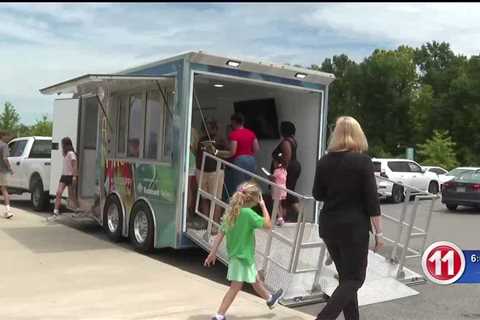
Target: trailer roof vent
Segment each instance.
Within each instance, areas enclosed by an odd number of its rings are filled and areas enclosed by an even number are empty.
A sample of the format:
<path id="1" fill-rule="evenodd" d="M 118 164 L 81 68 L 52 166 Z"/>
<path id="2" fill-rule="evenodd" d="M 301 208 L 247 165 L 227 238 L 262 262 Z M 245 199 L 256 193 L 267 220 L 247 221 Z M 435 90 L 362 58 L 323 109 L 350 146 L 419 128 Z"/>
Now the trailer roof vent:
<path id="1" fill-rule="evenodd" d="M 229 60 L 225 63 L 229 66 L 234 67 L 236 68 L 239 67 L 241 63 L 240 61 L 232 60 Z"/>
<path id="2" fill-rule="evenodd" d="M 307 74 L 303 73 L 296 73 L 295 76 L 296 78 L 303 79 L 307 77 Z"/>

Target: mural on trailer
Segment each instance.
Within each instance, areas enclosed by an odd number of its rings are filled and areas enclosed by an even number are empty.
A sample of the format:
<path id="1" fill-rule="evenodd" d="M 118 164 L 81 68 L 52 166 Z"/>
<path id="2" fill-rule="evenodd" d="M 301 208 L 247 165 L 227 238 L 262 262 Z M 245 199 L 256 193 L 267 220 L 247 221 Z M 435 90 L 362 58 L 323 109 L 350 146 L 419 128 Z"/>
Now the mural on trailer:
<path id="1" fill-rule="evenodd" d="M 110 160 L 106 160 L 105 164 L 104 191 L 107 195 L 113 192 L 118 192 L 125 207 L 126 212 L 130 212 L 136 200 L 140 198 L 146 198 L 152 207 L 158 229 L 157 245 L 162 246 L 174 246 L 176 233 L 176 211 L 177 179 L 176 170 L 171 166 L 167 164 L 152 164 L 130 163 L 126 161 Z"/>

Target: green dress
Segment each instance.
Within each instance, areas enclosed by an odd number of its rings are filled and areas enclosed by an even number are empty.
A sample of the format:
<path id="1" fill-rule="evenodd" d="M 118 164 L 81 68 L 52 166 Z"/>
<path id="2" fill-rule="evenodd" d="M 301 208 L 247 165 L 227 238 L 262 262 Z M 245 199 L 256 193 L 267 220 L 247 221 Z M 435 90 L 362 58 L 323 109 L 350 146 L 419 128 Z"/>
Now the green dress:
<path id="1" fill-rule="evenodd" d="M 255 262 L 255 229 L 263 228 L 264 224 L 264 218 L 258 215 L 255 211 L 250 208 L 242 208 L 238 217 L 233 225 L 229 226 L 225 219 L 222 225 L 222 230 L 226 236 L 227 246 L 227 251 L 229 259 L 227 279 L 231 281 L 255 283 L 257 272 Z"/>

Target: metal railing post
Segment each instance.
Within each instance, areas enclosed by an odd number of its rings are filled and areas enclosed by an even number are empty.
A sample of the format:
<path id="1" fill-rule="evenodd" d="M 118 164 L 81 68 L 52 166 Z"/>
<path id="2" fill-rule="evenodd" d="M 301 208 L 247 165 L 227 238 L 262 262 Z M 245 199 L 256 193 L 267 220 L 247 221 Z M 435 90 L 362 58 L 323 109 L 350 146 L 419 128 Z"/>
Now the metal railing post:
<path id="1" fill-rule="evenodd" d="M 319 256 L 317 264 L 317 270 L 315 273 L 314 279 L 311 290 L 312 292 L 316 290 L 321 289 L 320 284 L 319 286 L 320 275 L 323 268 L 323 264 L 325 256 L 326 251 L 326 247 L 324 243 L 321 247 Z"/>
<path id="2" fill-rule="evenodd" d="M 435 197 L 431 199 L 431 203 L 429 207 L 429 210 L 427 218 L 426 225 L 424 231 L 425 235 L 423 240 L 420 252 L 421 252 L 422 254 L 425 249 L 427 238 L 428 233 L 430 226 L 433 213 L 433 209 L 435 204 L 438 199 L 438 196 L 435 195 Z"/>
<path id="3" fill-rule="evenodd" d="M 268 264 L 270 258 L 270 254 L 272 242 L 273 234 L 273 227 L 272 225 L 272 230 L 268 231 L 267 234 L 267 240 L 264 253 L 264 259 L 262 269 L 265 273 L 266 272 Z M 275 200 L 273 203 L 272 218 L 271 216 L 272 224 L 274 224 L 275 223 L 278 210 L 279 202 L 279 200 Z"/>
<path id="4" fill-rule="evenodd" d="M 415 197 L 415 198 L 411 213 L 409 220 L 405 242 L 403 245 L 403 248 L 396 276 L 398 280 L 402 277 L 403 267 L 405 263 L 405 258 L 407 254 L 409 247 L 412 231 L 413 227 L 416 217 L 419 201 L 419 197 Z"/>
<path id="5" fill-rule="evenodd" d="M 393 240 L 395 241 L 392 251 L 390 259 L 391 262 L 395 262 L 399 243 L 400 243 L 403 232 L 405 217 L 406 217 L 407 207 L 410 201 L 411 191 L 409 188 L 407 188 L 403 206 L 402 207 L 401 215 L 399 221 L 398 231 L 396 236 Z"/>
<path id="6" fill-rule="evenodd" d="M 302 200 L 301 206 L 299 211 L 301 212 L 301 218 L 299 214 L 299 217 L 297 221 L 297 230 L 295 240 L 295 245 L 294 245 L 292 258 L 290 262 L 290 269 L 289 267 L 290 272 L 294 273 L 296 272 L 302 244 L 305 227 L 304 203 Z"/>

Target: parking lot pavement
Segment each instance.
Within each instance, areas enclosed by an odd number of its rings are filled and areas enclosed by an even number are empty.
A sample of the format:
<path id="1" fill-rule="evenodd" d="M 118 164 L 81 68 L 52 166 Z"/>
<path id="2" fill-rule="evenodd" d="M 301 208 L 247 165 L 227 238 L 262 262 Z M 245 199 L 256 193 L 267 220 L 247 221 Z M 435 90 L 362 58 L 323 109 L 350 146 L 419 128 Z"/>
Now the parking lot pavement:
<path id="1" fill-rule="evenodd" d="M 109 242 L 99 226 L 89 221 L 74 221 L 63 218 L 57 223 L 46 223 L 44 214 L 33 213 L 25 202 L 17 201 L 13 203 L 16 215 L 12 220 L 0 219 L 0 255 L 1 263 L 0 284 L 0 320 L 8 320 L 103 319 L 107 320 L 126 319 L 175 319 L 197 320 L 210 319 L 211 314 L 215 312 L 227 288 L 224 284 L 209 279 L 210 270 L 200 266 L 202 258 L 197 250 L 174 251 L 170 250 L 161 250 L 150 256 L 142 255 L 131 250 L 128 244 L 114 244 Z M 276 319 L 280 320 L 309 319 L 313 317 L 294 310 L 279 306 L 271 312 L 260 298 L 241 292 L 231 309 L 229 319 Z M 196 268 L 201 272 L 191 272 Z"/>
<path id="2" fill-rule="evenodd" d="M 199 249 L 177 250 L 158 250 L 148 257 L 135 253 L 127 243 L 111 244 L 100 227 L 93 223 L 81 223 L 65 221 L 65 225 L 47 226 L 40 222 L 40 217 L 29 210 L 21 215 L 12 223 L 0 220 L 0 251 L 6 262 L 0 280 L 0 292 L 8 292 L 9 296 L 0 296 L 0 319 L 188 319 L 195 320 L 208 319 L 208 314 L 215 310 L 226 288 L 226 267 L 219 263 L 210 270 L 201 266 L 206 253 Z M 427 283 L 413 287 L 420 295 L 403 299 L 361 307 L 361 319 L 376 320 L 443 320 L 480 319 L 480 306 L 477 301 L 480 294 L 480 285 L 456 285 L 444 287 Z M 463 249 L 480 249 L 480 240 L 478 230 L 480 223 L 480 214 L 478 210 L 462 208 L 456 212 L 450 212 L 438 201 L 434 209 L 427 245 L 442 240 L 452 241 Z M 252 290 L 247 287 L 241 301 L 236 301 L 230 319 L 302 319 L 309 314 L 305 319 L 312 319 L 323 307 L 323 303 L 296 308 L 304 314 L 291 316 L 286 308 L 276 309 L 276 313 L 271 313 L 264 308 L 261 301 L 252 295 Z M 382 212 L 394 216 L 400 216 L 401 205 L 382 204 Z M 420 225 L 426 221 L 427 206 L 423 202 L 418 211 L 418 221 Z M 406 264 L 415 271 L 422 273 L 419 259 Z M 30 209 L 29 203 L 17 201 L 14 206 Z M 189 280 L 187 290 L 182 290 L 180 278 Z M 385 222 L 386 233 L 393 231 L 393 226 Z M 178 316 L 181 312 L 195 316 Z M 392 247 L 386 246 L 385 253 Z"/>

